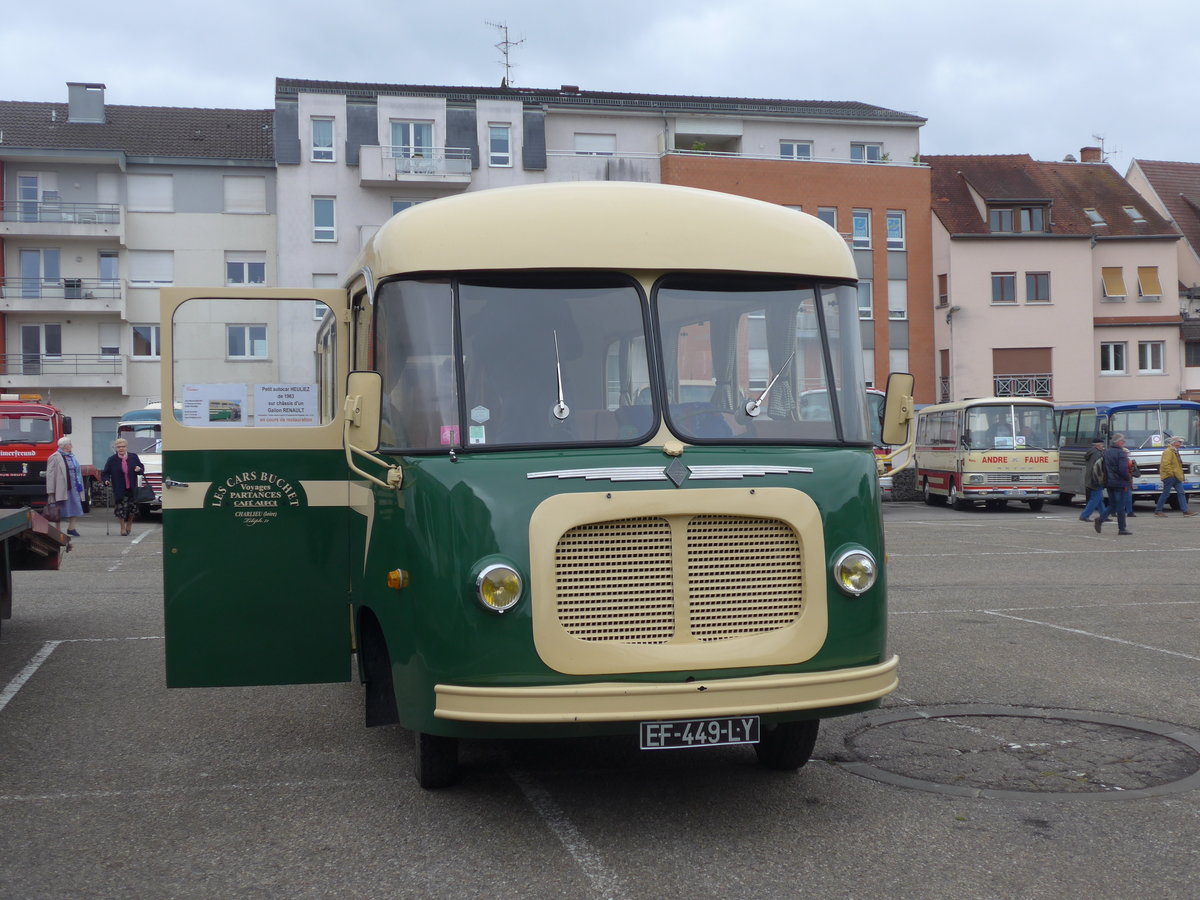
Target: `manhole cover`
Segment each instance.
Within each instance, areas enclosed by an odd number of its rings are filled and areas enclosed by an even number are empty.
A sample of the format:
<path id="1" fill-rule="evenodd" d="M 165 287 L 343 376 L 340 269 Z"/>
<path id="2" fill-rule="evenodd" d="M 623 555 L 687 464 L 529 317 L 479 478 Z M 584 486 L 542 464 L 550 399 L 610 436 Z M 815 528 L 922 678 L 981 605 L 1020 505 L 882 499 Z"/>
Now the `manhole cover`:
<path id="1" fill-rule="evenodd" d="M 964 704 L 938 707 L 893 709 L 867 715 L 865 725 L 845 738 L 851 758 L 840 764 L 849 771 L 886 783 L 958 796 L 1028 799 L 1040 794 L 1107 799 L 1135 798 L 1200 788 L 1200 734 L 1171 724 L 1124 718 L 1097 712 Z"/>

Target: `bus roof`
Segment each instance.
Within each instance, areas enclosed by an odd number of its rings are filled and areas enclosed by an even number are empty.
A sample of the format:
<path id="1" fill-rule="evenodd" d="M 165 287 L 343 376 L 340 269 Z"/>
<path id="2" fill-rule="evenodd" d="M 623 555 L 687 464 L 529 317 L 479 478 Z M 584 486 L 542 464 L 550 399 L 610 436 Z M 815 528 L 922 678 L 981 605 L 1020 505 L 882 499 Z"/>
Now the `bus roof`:
<path id="1" fill-rule="evenodd" d="M 489 189 L 416 204 L 385 223 L 360 254 L 348 281 L 351 285 L 365 267 L 378 279 L 400 273 L 535 269 L 575 270 L 621 270 L 736 271 L 855 280 L 854 261 L 844 239 L 833 229 L 813 216 L 773 204 L 725 193 L 667 185 L 623 182 L 572 182 Z"/>
<path id="2" fill-rule="evenodd" d="M 1055 409 L 1065 411 L 1080 409 L 1103 409 L 1109 411 L 1113 411 L 1133 409 L 1162 408 L 1175 409 L 1181 408 L 1192 409 L 1200 409 L 1200 402 L 1177 399 L 1171 400 L 1139 400 L 1102 401 L 1055 404 Z"/>

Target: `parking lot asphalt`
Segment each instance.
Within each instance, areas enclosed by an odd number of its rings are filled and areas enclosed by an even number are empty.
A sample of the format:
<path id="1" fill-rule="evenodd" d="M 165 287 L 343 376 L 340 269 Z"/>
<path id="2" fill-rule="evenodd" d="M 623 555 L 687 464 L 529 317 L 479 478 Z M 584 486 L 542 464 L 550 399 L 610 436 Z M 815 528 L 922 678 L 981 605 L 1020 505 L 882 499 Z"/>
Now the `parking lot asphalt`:
<path id="1" fill-rule="evenodd" d="M 901 656 L 901 686 L 877 712 L 824 721 L 813 761 L 795 775 L 762 771 L 747 748 L 642 753 L 624 740 L 467 742 L 462 783 L 449 791 L 423 792 L 411 778 L 412 738 L 400 728 L 364 729 L 358 684 L 174 691 L 164 688 L 160 526 L 140 522 L 126 539 L 98 513 L 87 517 L 60 571 L 16 573 L 14 612 L 0 637 L 0 897 L 228 897 L 937 898 L 1196 898 L 1200 821 L 1200 588 L 1200 518 L 1157 518 L 1140 508 L 1127 538 L 1078 521 L 1080 506 L 967 511 L 885 502 L 892 649 Z"/>

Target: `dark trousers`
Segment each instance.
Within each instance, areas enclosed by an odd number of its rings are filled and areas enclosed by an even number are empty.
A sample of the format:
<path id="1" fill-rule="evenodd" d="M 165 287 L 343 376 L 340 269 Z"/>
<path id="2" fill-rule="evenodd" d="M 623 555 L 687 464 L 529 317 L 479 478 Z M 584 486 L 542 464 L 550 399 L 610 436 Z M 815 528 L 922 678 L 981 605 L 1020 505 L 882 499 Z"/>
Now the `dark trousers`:
<path id="1" fill-rule="evenodd" d="M 1129 488 L 1115 488 L 1109 485 L 1108 489 L 1110 512 L 1101 518 L 1101 522 L 1106 521 L 1111 513 L 1115 512 L 1118 523 L 1119 531 L 1123 532 L 1127 530 L 1126 519 L 1126 511 L 1131 498 L 1131 492 Z"/>

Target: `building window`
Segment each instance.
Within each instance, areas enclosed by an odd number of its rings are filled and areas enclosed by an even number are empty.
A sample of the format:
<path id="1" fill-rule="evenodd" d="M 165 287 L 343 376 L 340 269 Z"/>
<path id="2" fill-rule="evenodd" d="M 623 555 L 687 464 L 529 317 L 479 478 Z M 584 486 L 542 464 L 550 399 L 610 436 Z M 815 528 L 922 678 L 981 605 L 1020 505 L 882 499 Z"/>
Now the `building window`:
<path id="1" fill-rule="evenodd" d="M 1026 274 L 1026 303 L 1050 303 L 1050 273 L 1037 273 L 1031 272 Z"/>
<path id="2" fill-rule="evenodd" d="M 1147 221 L 1137 208 L 1133 206 L 1124 206 L 1123 208 L 1126 213 L 1134 223 L 1143 223 Z"/>
<path id="3" fill-rule="evenodd" d="M 812 160 L 812 142 L 808 141 L 780 141 L 780 157 L 784 159 Z"/>
<path id="4" fill-rule="evenodd" d="M 267 329 L 265 324 L 229 324 L 227 328 L 227 359 L 265 359 L 267 355 Z"/>
<path id="5" fill-rule="evenodd" d="M 99 278 L 103 286 L 111 288 L 119 282 L 119 251 L 103 250 L 98 254 L 99 270 Z"/>
<path id="6" fill-rule="evenodd" d="M 135 324 L 131 326 L 132 344 L 132 357 L 139 358 L 156 359 L 160 357 L 160 338 L 161 330 L 158 324 Z"/>
<path id="7" fill-rule="evenodd" d="M 330 197 L 312 197 L 313 223 L 313 242 L 332 242 L 336 240 L 335 199 Z"/>
<path id="8" fill-rule="evenodd" d="M 989 229 L 992 233 L 1046 233 L 1047 210 L 1045 206 L 1013 207 L 990 207 L 988 211 Z"/>
<path id="9" fill-rule="evenodd" d="M 851 161 L 857 162 L 878 163 L 885 161 L 885 156 L 882 143 L 851 143 L 850 148 Z"/>
<path id="10" fill-rule="evenodd" d="M 173 284 L 173 251 L 167 250 L 128 250 L 129 277 L 130 287 L 156 287 Z"/>
<path id="11" fill-rule="evenodd" d="M 1100 344 L 1100 370 L 1102 374 L 1122 375 L 1126 374 L 1126 342 L 1106 342 Z"/>
<path id="12" fill-rule="evenodd" d="M 120 324 L 116 322 L 105 322 L 98 325 L 98 339 L 100 356 L 107 358 L 116 358 L 120 356 Z"/>
<path id="13" fill-rule="evenodd" d="M 234 214 L 265 214 L 267 210 L 267 200 L 266 178 L 262 176 L 223 176 L 224 203 L 223 212 Z"/>
<path id="14" fill-rule="evenodd" d="M 1122 267 L 1102 267 L 1102 283 L 1103 299 L 1107 300 L 1124 301 L 1126 297 L 1126 291 L 1123 276 Z"/>
<path id="15" fill-rule="evenodd" d="M 255 285 L 265 285 L 265 252 L 225 252 L 226 284 L 230 286 Z"/>
<path id="16" fill-rule="evenodd" d="M 173 175 L 152 175 L 130 174 L 127 178 L 127 192 L 128 208 L 130 212 L 173 212 Z"/>
<path id="17" fill-rule="evenodd" d="M 311 121 L 311 160 L 317 162 L 335 162 L 334 141 L 334 119 L 325 117 L 313 117 Z"/>
<path id="18" fill-rule="evenodd" d="M 1102 215 L 1094 208 L 1084 208 L 1083 211 L 1092 225 L 1106 225 L 1106 222 Z"/>
<path id="19" fill-rule="evenodd" d="M 419 158 L 432 160 L 434 143 L 432 122 L 410 121 L 393 121 L 390 123 L 392 145 L 391 150 L 393 158 Z"/>
<path id="20" fill-rule="evenodd" d="M 1139 297 L 1139 301 L 1160 301 L 1163 292 L 1159 279 L 1158 266 L 1138 266 L 1137 270 Z"/>
<path id="21" fill-rule="evenodd" d="M 420 200 L 401 199 L 393 198 L 391 201 L 391 214 L 394 215 L 420 203 Z"/>
<path id="22" fill-rule="evenodd" d="M 1015 289 L 1015 273 L 992 273 L 991 277 L 992 283 L 992 304 L 1010 304 L 1016 302 Z"/>
<path id="23" fill-rule="evenodd" d="M 820 220 L 824 222 L 836 230 L 837 226 L 837 209 L 834 207 L 818 207 L 817 216 Z"/>
<path id="24" fill-rule="evenodd" d="M 907 280 L 888 280 L 888 296 L 887 300 L 888 310 L 888 319 L 893 320 L 907 320 Z"/>
<path id="25" fill-rule="evenodd" d="M 575 133 L 575 154 L 580 155 L 600 155 L 609 156 L 614 154 L 616 149 L 616 134 L 581 133 Z"/>
<path id="26" fill-rule="evenodd" d="M 854 210 L 852 214 L 852 225 L 853 249 L 871 249 L 871 212 L 867 210 Z"/>
<path id="27" fill-rule="evenodd" d="M 1184 358 L 1184 363 L 1186 367 L 1200 367 L 1200 341 L 1190 341 L 1185 343 L 1184 347 L 1185 351 Z"/>
<path id="28" fill-rule="evenodd" d="M 947 307 L 949 304 L 948 287 L 948 274 L 940 274 L 937 276 L 938 282 L 938 300 L 937 305 L 940 307 Z"/>
<path id="29" fill-rule="evenodd" d="M 887 243 L 887 250 L 906 250 L 905 213 L 901 211 L 888 211 L 886 217 Z"/>
<path id="30" fill-rule="evenodd" d="M 511 138 L 511 124 L 489 124 L 489 165 L 499 167 L 511 167 L 512 163 Z"/>
<path id="31" fill-rule="evenodd" d="M 1165 341 L 1140 341 L 1138 345 L 1138 374 L 1163 374 L 1165 370 Z"/>
<path id="32" fill-rule="evenodd" d="M 316 289 L 337 289 L 339 286 L 339 276 L 335 273 L 313 273 L 311 277 L 312 281 L 312 287 Z M 314 301 L 313 319 L 320 322 L 328 308 L 325 303 L 318 301 Z"/>
<path id="33" fill-rule="evenodd" d="M 873 316 L 873 283 L 869 280 L 860 280 L 857 284 L 858 307 L 859 319 L 871 319 Z"/>

